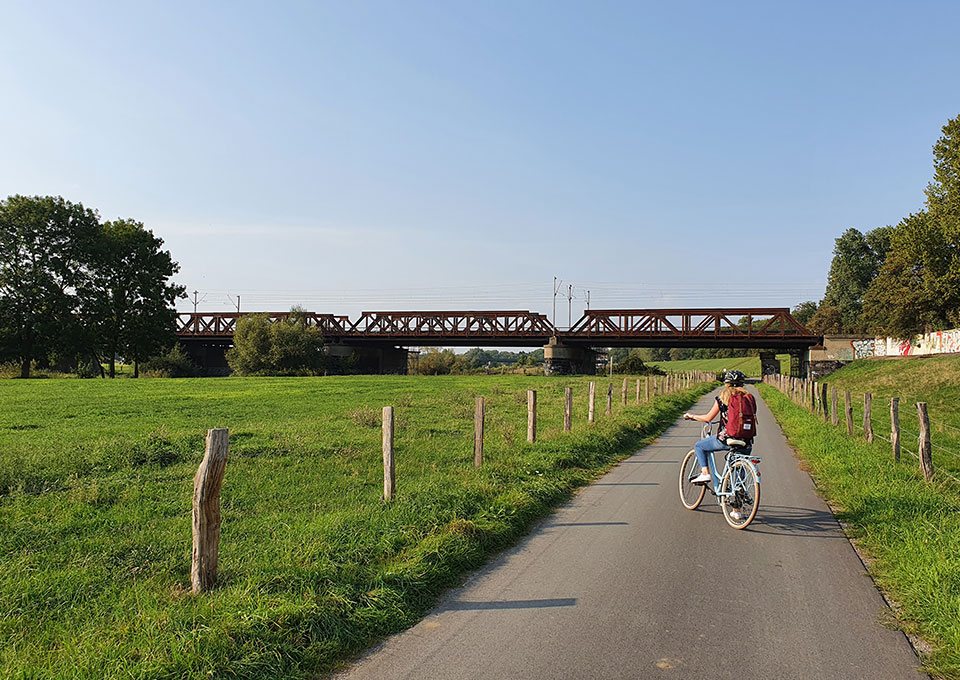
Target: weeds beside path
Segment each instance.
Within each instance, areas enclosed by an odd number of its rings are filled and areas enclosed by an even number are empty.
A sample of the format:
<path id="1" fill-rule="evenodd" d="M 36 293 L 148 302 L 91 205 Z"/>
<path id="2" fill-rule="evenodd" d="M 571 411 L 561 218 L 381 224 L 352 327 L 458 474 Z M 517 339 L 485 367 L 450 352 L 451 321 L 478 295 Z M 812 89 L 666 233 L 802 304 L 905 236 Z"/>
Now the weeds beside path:
<path id="1" fill-rule="evenodd" d="M 140 381 L 9 381 L 0 387 L 0 677 L 45 678 L 317 677 L 379 637 L 404 629 L 429 610 L 439 593 L 527 530 L 532 522 L 664 429 L 711 386 L 706 384 L 641 405 L 622 406 L 615 398 L 614 415 L 586 424 L 586 378 L 375 377 Z M 231 446 L 223 492 L 219 587 L 200 596 L 189 596 L 191 483 L 202 453 L 202 433 L 208 427 L 230 427 Z M 379 406 L 397 406 L 397 498 L 382 502 Z M 473 396 L 486 396 L 488 440 L 482 470 L 472 468 Z M 527 388 L 538 389 L 539 442 L 525 442 Z M 573 433 L 561 432 L 563 389 L 570 385 L 575 392 Z"/>
<path id="2" fill-rule="evenodd" d="M 881 440 L 871 445 L 827 424 L 819 417 L 798 406 L 771 386 L 758 386 L 789 440 L 808 466 L 822 493 L 837 510 L 837 517 L 846 523 L 858 547 L 870 558 L 869 571 L 879 585 L 899 606 L 899 626 L 929 642 L 933 650 L 922 658 L 924 669 L 939 678 L 960 679 L 960 496 L 955 487 L 927 484 L 916 465 L 893 461 L 888 445 Z"/>

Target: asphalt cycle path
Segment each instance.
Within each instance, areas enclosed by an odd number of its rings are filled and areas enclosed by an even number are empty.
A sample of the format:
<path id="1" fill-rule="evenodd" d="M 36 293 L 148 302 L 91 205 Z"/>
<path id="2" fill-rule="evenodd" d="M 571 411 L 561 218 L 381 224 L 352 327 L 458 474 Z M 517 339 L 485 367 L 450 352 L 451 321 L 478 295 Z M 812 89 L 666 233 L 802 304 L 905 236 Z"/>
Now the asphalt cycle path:
<path id="1" fill-rule="evenodd" d="M 761 504 L 756 520 L 742 532 L 728 527 L 710 492 L 697 512 L 683 509 L 678 494 L 679 465 L 700 434 L 701 422 L 678 421 L 652 444 L 637 452 L 539 524 L 527 538 L 456 588 L 418 625 L 385 641 L 337 678 L 345 680 L 385 679 L 466 680 L 523 678 L 531 680 L 657 678 L 762 680 L 915 679 L 927 677 L 916 670 L 919 661 L 903 633 L 880 625 L 886 605 L 829 509 L 816 494 L 810 477 L 800 469 L 768 407 L 759 398 L 759 427 L 753 453 L 761 457 Z M 692 412 L 707 413 L 715 393 L 702 398 Z"/>

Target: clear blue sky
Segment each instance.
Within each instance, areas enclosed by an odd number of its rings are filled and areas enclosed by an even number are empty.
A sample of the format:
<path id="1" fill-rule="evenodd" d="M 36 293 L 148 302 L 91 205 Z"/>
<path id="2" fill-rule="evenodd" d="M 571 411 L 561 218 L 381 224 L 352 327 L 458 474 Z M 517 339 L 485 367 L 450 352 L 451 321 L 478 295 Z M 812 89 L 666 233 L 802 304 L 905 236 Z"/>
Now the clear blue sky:
<path id="1" fill-rule="evenodd" d="M 132 216 L 161 236 L 183 268 L 177 279 L 206 298 L 200 308 L 225 310 L 238 292 L 246 309 L 283 309 L 298 302 L 313 310 L 354 314 L 362 308 L 531 308 L 550 313 L 553 275 L 573 284 L 578 298 L 590 287 L 594 308 L 736 303 L 787 306 L 822 294 L 833 241 L 848 226 L 864 230 L 894 222 L 921 207 L 940 126 L 960 112 L 960 2 L 352 2 L 164 2 L 5 2 L 0 50 L 0 194 L 55 194 L 97 209 L 105 219 Z"/>

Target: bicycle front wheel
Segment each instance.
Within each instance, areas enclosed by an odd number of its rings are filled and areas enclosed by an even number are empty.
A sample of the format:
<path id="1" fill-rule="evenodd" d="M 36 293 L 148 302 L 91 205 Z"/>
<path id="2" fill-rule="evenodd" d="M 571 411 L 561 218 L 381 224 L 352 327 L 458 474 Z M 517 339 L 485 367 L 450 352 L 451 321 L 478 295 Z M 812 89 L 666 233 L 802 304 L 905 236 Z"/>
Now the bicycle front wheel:
<path id="1" fill-rule="evenodd" d="M 728 524 L 735 529 L 744 529 L 753 521 L 758 511 L 760 498 L 760 490 L 759 477 L 754 466 L 745 460 L 738 460 L 731 465 L 721 481 L 720 494 L 722 512 Z"/>
<path id="2" fill-rule="evenodd" d="M 686 456 L 682 462 L 679 480 L 679 490 L 682 503 L 687 510 L 695 510 L 701 503 L 704 497 L 706 490 L 706 486 L 692 484 L 691 480 L 700 475 L 700 466 L 697 460 L 695 451 L 691 450 Z"/>

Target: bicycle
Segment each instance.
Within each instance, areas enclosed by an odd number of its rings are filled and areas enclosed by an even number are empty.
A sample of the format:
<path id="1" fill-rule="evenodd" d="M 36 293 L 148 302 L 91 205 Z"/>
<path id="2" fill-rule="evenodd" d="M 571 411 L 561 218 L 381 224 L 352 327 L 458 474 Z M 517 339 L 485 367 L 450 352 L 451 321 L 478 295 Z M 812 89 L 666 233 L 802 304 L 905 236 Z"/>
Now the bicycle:
<path id="1" fill-rule="evenodd" d="M 760 475 L 758 466 L 761 461 L 759 457 L 752 455 L 752 445 L 744 441 L 728 438 L 726 443 L 730 448 L 725 454 L 723 471 L 718 475 L 714 453 L 710 453 L 708 461 L 712 481 L 707 484 L 693 484 L 692 480 L 699 476 L 701 471 L 695 450 L 691 450 L 685 457 L 682 463 L 679 480 L 679 490 L 682 503 L 687 510 L 694 510 L 700 506 L 708 489 L 714 494 L 728 525 L 735 529 L 744 529 L 753 521 L 759 508 L 760 494 Z M 710 436 L 715 422 L 705 423 L 702 430 L 702 439 Z"/>

